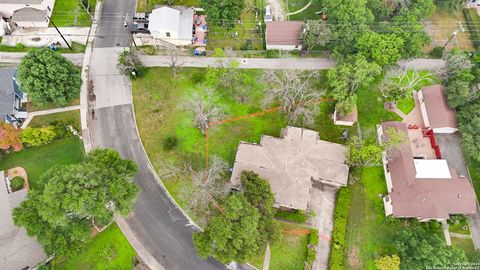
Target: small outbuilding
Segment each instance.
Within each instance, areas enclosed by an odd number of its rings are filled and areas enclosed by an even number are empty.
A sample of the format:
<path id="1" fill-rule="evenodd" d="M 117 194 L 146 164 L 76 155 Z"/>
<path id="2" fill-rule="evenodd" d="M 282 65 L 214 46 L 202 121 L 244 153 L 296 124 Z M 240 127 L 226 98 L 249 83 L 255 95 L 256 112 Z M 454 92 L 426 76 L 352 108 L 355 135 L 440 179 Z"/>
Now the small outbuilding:
<path id="1" fill-rule="evenodd" d="M 358 112 L 356 106 L 353 109 L 350 113 L 346 114 L 341 114 L 339 110 L 338 111 L 338 107 L 336 104 L 335 109 L 335 110 L 333 114 L 333 120 L 335 125 L 349 126 L 353 126 L 356 121 L 357 121 L 358 117 Z"/>
<path id="2" fill-rule="evenodd" d="M 303 21 L 271 21 L 266 23 L 266 30 L 265 34 L 266 38 L 266 50 L 283 50 L 287 51 L 296 50 L 302 50 L 302 41 L 301 36 L 304 23 Z"/>

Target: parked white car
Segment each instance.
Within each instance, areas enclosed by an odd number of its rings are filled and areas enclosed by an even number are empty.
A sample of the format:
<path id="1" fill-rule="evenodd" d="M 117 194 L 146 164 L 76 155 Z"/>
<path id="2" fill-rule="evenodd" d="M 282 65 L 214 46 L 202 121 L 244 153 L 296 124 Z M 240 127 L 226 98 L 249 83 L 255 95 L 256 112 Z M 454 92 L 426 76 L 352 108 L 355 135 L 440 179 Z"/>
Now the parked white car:
<path id="1" fill-rule="evenodd" d="M 272 17 L 271 10 L 269 5 L 268 4 L 265 8 L 265 16 L 264 18 L 265 22 L 270 22 L 272 21 Z"/>

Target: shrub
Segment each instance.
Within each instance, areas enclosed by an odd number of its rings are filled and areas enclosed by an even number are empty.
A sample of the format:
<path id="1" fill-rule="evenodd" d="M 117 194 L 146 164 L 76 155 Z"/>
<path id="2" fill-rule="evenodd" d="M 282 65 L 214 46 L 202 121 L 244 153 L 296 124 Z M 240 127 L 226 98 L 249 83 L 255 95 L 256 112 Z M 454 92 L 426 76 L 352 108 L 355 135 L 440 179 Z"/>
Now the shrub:
<path id="1" fill-rule="evenodd" d="M 22 131 L 19 137 L 21 142 L 29 146 L 38 146 L 50 143 L 51 142 L 57 137 L 57 135 L 53 126 L 47 126 L 49 127 L 36 128 L 32 128 L 28 127 Z"/>
<path id="2" fill-rule="evenodd" d="M 318 230 L 314 229 L 313 228 L 308 236 L 308 240 L 306 258 L 305 262 L 304 267 L 305 270 L 311 270 L 314 262 L 316 258 L 317 250 L 319 239 L 318 234 Z"/>
<path id="3" fill-rule="evenodd" d="M 332 239 L 332 244 L 329 263 L 329 270 L 341 270 L 345 269 L 344 261 L 345 255 L 346 228 L 349 209 L 350 203 L 350 191 L 346 188 L 341 188 L 338 193 L 338 194 L 334 216 L 334 225 Z"/>
<path id="4" fill-rule="evenodd" d="M 302 211 L 300 210 L 288 211 L 282 210 L 278 210 L 275 215 L 275 218 L 278 218 L 287 220 L 295 222 L 302 223 L 306 222 L 307 218 L 306 214 Z"/>
<path id="5" fill-rule="evenodd" d="M 265 53 L 265 57 L 268 58 L 278 58 L 280 53 L 279 50 L 266 50 Z"/>
<path id="6" fill-rule="evenodd" d="M 22 177 L 18 177 L 18 176 L 10 180 L 10 186 L 13 191 L 16 191 L 22 189 L 24 187 L 24 183 L 25 181 Z"/>
<path id="7" fill-rule="evenodd" d="M 438 59 L 442 58 L 444 51 L 443 47 L 441 46 L 436 46 L 438 47 L 434 47 L 430 53 L 430 56 L 434 58 L 440 58 Z"/>
<path id="8" fill-rule="evenodd" d="M 177 146 L 178 142 L 177 138 L 173 136 L 170 136 L 165 139 L 164 138 L 163 145 L 163 149 L 167 151 L 170 150 L 171 150 Z"/>

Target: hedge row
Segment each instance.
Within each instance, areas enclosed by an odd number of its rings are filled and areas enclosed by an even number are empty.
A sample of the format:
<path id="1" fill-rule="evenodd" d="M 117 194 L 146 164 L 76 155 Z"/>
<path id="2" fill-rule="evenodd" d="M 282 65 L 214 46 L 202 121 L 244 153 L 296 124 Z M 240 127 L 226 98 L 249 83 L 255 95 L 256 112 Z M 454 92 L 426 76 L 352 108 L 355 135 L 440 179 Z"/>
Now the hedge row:
<path id="1" fill-rule="evenodd" d="M 304 266 L 304 270 L 311 270 L 314 262 L 316 258 L 317 251 L 319 239 L 318 232 L 318 230 L 312 228 L 308 236 L 308 240 L 306 258 Z"/>
<path id="2" fill-rule="evenodd" d="M 301 210 L 287 211 L 281 210 L 277 210 L 276 215 L 275 213 L 275 218 L 283 219 L 295 222 L 302 223 L 306 222 L 307 218 L 306 214 L 302 211 Z"/>
<path id="3" fill-rule="evenodd" d="M 468 23 L 467 24 L 468 29 L 470 34 L 470 38 L 476 50 L 480 50 L 480 28 L 479 30 L 480 24 L 480 19 L 475 8 L 467 8 L 463 10 L 464 12 L 465 17 Z"/>
<path id="4" fill-rule="evenodd" d="M 331 250 L 329 264 L 329 270 L 341 270 L 345 269 L 344 259 L 345 257 L 346 228 L 350 203 L 350 191 L 346 188 L 341 188 L 338 193 L 338 194 L 334 216 L 334 223 L 332 239 L 331 244 Z"/>

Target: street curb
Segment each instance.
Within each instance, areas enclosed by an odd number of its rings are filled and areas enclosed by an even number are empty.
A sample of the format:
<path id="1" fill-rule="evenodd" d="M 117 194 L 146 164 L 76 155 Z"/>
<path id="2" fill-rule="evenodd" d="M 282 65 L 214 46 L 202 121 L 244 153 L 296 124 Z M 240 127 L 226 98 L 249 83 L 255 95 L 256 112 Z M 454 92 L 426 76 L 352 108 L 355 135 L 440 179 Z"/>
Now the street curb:
<path id="1" fill-rule="evenodd" d="M 188 214 L 180 207 L 176 201 L 171 195 L 164 185 L 162 181 L 155 170 L 147 153 L 142 142 L 140 134 L 137 123 L 134 105 L 133 98 L 133 90 L 131 86 L 130 89 L 132 96 L 132 103 L 131 103 L 134 122 L 137 135 L 140 140 L 140 144 L 145 155 L 148 161 L 148 167 L 149 167 L 158 183 L 165 192 L 165 193 L 178 210 L 179 209 L 189 222 L 191 224 L 199 231 L 203 231 L 203 230 L 196 222 L 192 220 Z"/>

